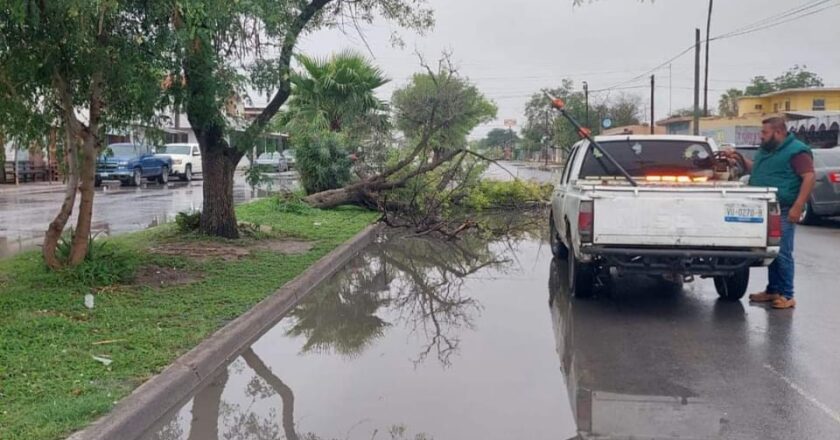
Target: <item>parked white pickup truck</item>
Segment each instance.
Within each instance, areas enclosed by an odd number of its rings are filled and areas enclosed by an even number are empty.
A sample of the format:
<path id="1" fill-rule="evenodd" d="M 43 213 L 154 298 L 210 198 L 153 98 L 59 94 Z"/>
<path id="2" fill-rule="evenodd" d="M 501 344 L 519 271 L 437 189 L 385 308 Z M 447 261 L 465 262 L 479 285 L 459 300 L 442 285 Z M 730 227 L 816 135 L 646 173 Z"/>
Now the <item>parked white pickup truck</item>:
<path id="1" fill-rule="evenodd" d="M 202 174 L 202 161 L 200 149 L 198 144 L 180 143 L 172 143 L 156 148 L 156 156 L 169 156 L 172 160 L 171 174 L 177 176 L 183 181 L 192 181 L 194 174 Z"/>
<path id="2" fill-rule="evenodd" d="M 717 292 L 724 299 L 740 299 L 747 289 L 750 267 L 770 264 L 778 253 L 781 234 L 780 212 L 774 188 L 749 187 L 737 181 L 730 181 L 729 173 L 721 170 L 715 155 L 717 147 L 713 140 L 704 137 L 667 135 L 596 136 L 595 141 L 631 176 L 635 186 L 614 163 L 587 140 L 579 141 L 572 149 L 560 180 L 554 190 L 550 216 L 550 231 L 552 250 L 555 256 L 568 261 L 571 291 L 576 296 L 591 296 L 597 277 L 614 273 L 634 273 L 658 276 L 679 284 L 695 275 L 714 278 Z"/>

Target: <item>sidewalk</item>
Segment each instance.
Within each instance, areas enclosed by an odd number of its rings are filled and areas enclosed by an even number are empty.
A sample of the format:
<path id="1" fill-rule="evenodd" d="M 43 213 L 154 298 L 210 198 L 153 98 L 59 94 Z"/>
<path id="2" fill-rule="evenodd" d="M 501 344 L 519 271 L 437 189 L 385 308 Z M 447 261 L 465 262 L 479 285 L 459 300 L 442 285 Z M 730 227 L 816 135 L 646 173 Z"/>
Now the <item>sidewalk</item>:
<path id="1" fill-rule="evenodd" d="M 0 184 L 0 196 L 11 195 L 19 195 L 41 193 L 62 191 L 66 188 L 63 182 L 57 181 L 59 182 L 32 182 L 22 183 L 18 185 L 12 184 Z"/>

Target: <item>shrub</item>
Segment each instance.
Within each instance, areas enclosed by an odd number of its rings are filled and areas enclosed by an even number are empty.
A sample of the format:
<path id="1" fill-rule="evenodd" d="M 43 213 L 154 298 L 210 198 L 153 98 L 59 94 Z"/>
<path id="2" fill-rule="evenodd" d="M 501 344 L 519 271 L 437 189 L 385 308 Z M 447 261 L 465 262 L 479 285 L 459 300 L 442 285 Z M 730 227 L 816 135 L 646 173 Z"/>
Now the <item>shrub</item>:
<path id="1" fill-rule="evenodd" d="M 97 234 L 92 234 L 89 238 L 88 249 L 84 260 L 77 266 L 63 269 L 60 273 L 61 278 L 67 283 L 93 287 L 115 284 L 126 280 L 131 276 L 134 266 L 131 261 L 131 256 L 127 254 L 118 252 L 105 241 L 96 240 Z M 71 228 L 69 233 L 64 235 L 61 239 L 57 251 L 58 257 L 65 261 L 69 258 L 70 245 L 74 232 Z"/>
<path id="2" fill-rule="evenodd" d="M 518 180 L 510 181 L 503 181 L 483 180 L 470 190 L 463 203 L 465 207 L 478 210 L 493 208 L 510 208 L 528 204 L 545 202 L 549 200 L 552 192 L 552 186 L 548 184 L 542 184 Z"/>
<path id="3" fill-rule="evenodd" d="M 315 210 L 303 200 L 299 193 L 288 193 L 288 194 L 284 194 L 277 197 L 277 210 L 284 213 L 288 213 L 300 215 L 310 214 Z"/>
<path id="4" fill-rule="evenodd" d="M 200 211 L 194 211 L 192 212 L 185 211 L 177 213 L 175 220 L 177 230 L 182 233 L 190 233 L 199 230 L 201 213 Z"/>
<path id="5" fill-rule="evenodd" d="M 296 148 L 297 167 L 299 172 L 302 185 L 307 194 L 311 194 L 331 189 L 340 188 L 350 181 L 351 175 L 351 163 L 346 150 L 344 137 L 337 133 L 321 132 L 303 138 Z"/>

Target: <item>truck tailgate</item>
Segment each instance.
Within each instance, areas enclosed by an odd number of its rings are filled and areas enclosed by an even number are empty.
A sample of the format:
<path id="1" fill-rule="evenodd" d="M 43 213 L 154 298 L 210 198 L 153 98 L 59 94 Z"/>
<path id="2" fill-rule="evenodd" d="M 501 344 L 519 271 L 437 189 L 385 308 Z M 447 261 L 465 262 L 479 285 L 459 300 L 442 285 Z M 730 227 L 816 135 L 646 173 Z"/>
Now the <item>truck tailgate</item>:
<path id="1" fill-rule="evenodd" d="M 758 248 L 767 246 L 768 202 L 775 199 L 775 194 L 765 188 L 669 187 L 623 187 L 596 187 L 590 194 L 594 201 L 594 244 L 609 245 L 640 246 Z"/>

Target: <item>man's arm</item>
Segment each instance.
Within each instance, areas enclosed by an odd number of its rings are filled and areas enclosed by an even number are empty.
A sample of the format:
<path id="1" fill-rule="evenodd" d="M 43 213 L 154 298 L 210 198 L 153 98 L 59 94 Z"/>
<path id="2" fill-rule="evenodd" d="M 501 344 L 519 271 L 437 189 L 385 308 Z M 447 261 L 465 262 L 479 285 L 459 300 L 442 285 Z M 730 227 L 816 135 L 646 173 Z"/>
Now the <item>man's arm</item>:
<path id="1" fill-rule="evenodd" d="M 816 180 L 814 171 L 801 174 L 802 184 L 797 198 L 789 212 L 789 221 L 792 223 L 799 223 L 805 206 L 815 185 Z"/>
<path id="2" fill-rule="evenodd" d="M 724 150 L 724 156 L 730 160 L 730 164 L 735 165 L 736 158 L 739 157 L 743 160 L 743 163 L 746 168 L 744 171 L 747 175 L 752 172 L 754 162 L 751 160 L 745 157 L 740 153 L 734 150 Z"/>

